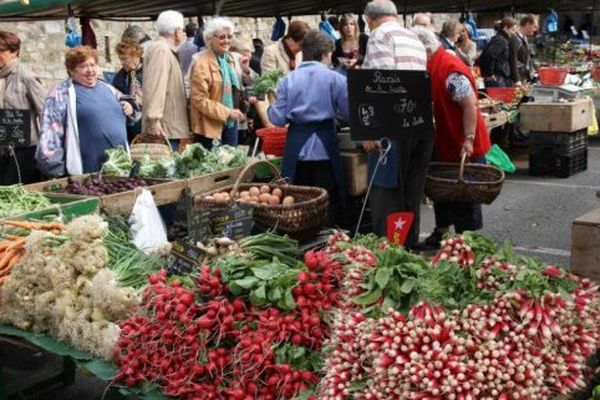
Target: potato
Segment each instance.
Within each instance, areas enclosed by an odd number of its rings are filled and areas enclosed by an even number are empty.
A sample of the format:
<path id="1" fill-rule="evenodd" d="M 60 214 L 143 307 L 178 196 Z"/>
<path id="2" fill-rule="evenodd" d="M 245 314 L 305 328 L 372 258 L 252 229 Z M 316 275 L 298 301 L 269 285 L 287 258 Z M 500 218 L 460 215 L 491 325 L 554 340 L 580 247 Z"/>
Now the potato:
<path id="1" fill-rule="evenodd" d="M 295 202 L 295 200 L 293 196 L 286 196 L 283 200 L 282 204 L 285 205 L 289 206 L 294 204 Z"/>
<path id="2" fill-rule="evenodd" d="M 272 192 L 271 191 L 270 187 L 266 185 L 262 185 L 264 186 L 261 186 L 260 191 L 261 194 L 268 193 Z"/>
<path id="3" fill-rule="evenodd" d="M 262 203 L 268 203 L 270 199 L 271 195 L 267 193 L 261 193 L 259 197 L 259 201 Z"/>
<path id="4" fill-rule="evenodd" d="M 275 195 L 271 195 L 268 202 L 271 205 L 279 205 L 280 203 L 280 199 L 279 197 Z"/>
<path id="5" fill-rule="evenodd" d="M 272 192 L 272 195 L 274 195 L 280 198 L 281 200 L 282 194 L 283 196 L 282 190 L 278 188 L 274 188 Z"/>
<path id="6" fill-rule="evenodd" d="M 254 186 L 249 189 L 249 194 L 252 196 L 258 196 L 260 193 L 260 191 L 258 187 L 257 187 Z"/>

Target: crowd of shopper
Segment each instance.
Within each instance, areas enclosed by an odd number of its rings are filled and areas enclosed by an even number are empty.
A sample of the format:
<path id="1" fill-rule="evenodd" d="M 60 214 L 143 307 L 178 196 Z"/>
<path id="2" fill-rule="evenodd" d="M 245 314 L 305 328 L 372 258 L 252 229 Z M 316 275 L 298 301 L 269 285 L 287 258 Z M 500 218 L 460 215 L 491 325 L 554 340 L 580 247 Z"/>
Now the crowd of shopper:
<path id="1" fill-rule="evenodd" d="M 436 35 L 431 13 L 413 15 L 412 30 L 400 26 L 396 7 L 391 0 L 373 0 L 366 5 L 363 17 L 369 29 L 369 35 L 361 31 L 358 19 L 348 13 L 336 21 L 340 39 L 333 42 L 330 35 L 313 29 L 304 21 L 292 20 L 281 40 L 265 46 L 259 38 L 250 42 L 236 36 L 236 27 L 229 19 L 218 17 L 211 19 L 199 29 L 196 23 L 185 24 L 183 15 L 175 11 L 164 11 L 156 20 L 157 37 L 152 39 L 138 26 L 130 26 L 123 34 L 116 51 L 122 66 L 111 83 L 98 79 L 96 50 L 85 46 L 73 48 L 66 52 L 65 63 L 69 77 L 46 96 L 39 81 L 19 63 L 20 41 L 15 34 L 0 31 L 0 107 L 31 110 L 33 136 L 31 147 L 16 149 L 16 158 L 21 166 L 21 179 L 25 184 L 40 179 L 38 169 L 48 176 L 94 172 L 100 170 L 106 149 L 128 145 L 137 136 L 168 142 L 175 152 L 192 141 L 209 148 L 216 142 L 236 146 L 257 126 L 288 126 L 288 137 L 283 159 L 283 175 L 296 184 L 318 186 L 328 189 L 332 198 L 334 222 L 340 223 L 344 217 L 345 183 L 335 124 L 349 119 L 346 75 L 351 68 L 429 71 L 437 132 L 434 139 L 419 139 L 408 136 L 392 141 L 386 160 L 377 170 L 370 199 L 375 234 L 386 235 L 386 216 L 397 211 L 412 211 L 416 219 L 405 244 L 411 248 L 418 248 L 419 212 L 427 167 L 430 160 L 458 162 L 463 155 L 473 162 L 481 162 L 490 145 L 489 135 L 477 106 L 477 89 L 472 68 L 478 66 L 488 88 L 519 85 L 531 79 L 532 73 L 528 41 L 538 30 L 538 20 L 532 15 L 523 16 L 519 24 L 512 18 L 505 18 L 497 23 L 497 33 L 479 56 L 471 25 L 454 20 L 445 21 Z M 482 225 L 481 208 L 475 204 L 435 204 L 436 228 L 425 244 L 434 245 L 452 225 L 457 232 L 480 229 Z M 259 75 L 276 69 L 285 73 L 270 104 L 253 96 L 249 90 Z M 0 183 L 13 183 L 18 179 L 13 167 L 14 154 L 0 151 Z M 382 151 L 381 142 L 367 141 L 362 144 L 369 155 L 370 177 Z M 263 118 L 251 123 L 253 113 L 262 114 Z"/>

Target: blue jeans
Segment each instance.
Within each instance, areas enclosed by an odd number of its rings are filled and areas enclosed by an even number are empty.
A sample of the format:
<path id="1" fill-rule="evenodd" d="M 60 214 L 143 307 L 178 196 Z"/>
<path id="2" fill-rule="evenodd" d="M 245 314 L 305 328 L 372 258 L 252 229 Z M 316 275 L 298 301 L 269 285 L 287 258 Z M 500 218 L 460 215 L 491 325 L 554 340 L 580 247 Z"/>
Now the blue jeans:
<path id="1" fill-rule="evenodd" d="M 237 122 L 231 127 L 224 126 L 222 133 L 220 142 L 224 145 L 238 146 L 239 142 L 238 128 L 238 124 Z M 196 135 L 197 141 L 199 143 L 208 150 L 212 149 L 214 139 L 211 139 L 201 135 Z"/>

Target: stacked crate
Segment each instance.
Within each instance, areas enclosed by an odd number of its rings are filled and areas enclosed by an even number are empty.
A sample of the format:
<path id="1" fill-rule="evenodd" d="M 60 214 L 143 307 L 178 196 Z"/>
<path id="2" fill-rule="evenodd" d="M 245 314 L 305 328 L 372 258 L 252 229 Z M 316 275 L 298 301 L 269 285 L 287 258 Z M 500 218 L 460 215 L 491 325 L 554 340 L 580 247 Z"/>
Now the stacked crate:
<path id="1" fill-rule="evenodd" d="M 530 132 L 529 173 L 533 176 L 552 176 L 562 178 L 566 178 L 587 169 L 587 156 L 588 138 L 587 129 L 588 128 L 573 132 Z"/>
<path id="2" fill-rule="evenodd" d="M 585 98 L 569 102 L 555 103 L 526 103 L 521 106 L 521 119 L 522 129 L 530 131 L 529 170 L 529 174 L 533 176 L 549 176 L 565 178 L 587 169 L 587 150 L 588 144 L 587 129 L 591 124 L 592 110 L 593 104 L 591 99 Z"/>

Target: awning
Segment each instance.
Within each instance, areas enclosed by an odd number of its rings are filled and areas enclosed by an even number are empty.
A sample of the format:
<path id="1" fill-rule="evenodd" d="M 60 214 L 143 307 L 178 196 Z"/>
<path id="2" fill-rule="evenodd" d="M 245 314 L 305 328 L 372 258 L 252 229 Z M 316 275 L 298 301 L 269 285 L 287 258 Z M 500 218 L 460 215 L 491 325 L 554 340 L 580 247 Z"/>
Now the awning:
<path id="1" fill-rule="evenodd" d="M 208 1 L 199 0 L 75 0 L 30 0 L 31 4 L 27 6 L 20 5 L 18 1 L 0 4 L 0 20 L 65 19 L 71 10 L 73 16 L 86 16 L 102 19 L 127 19 L 154 18 L 162 11 L 169 9 L 177 10 L 188 16 L 208 16 L 216 14 L 241 17 L 261 17 L 311 15 L 323 13 L 338 14 L 349 12 L 361 13 L 366 3 L 365 0 L 215 0 Z M 400 14 L 411 14 L 417 12 L 450 13 L 469 11 L 478 12 L 530 12 L 545 13 L 551 8 L 559 11 L 589 11 L 600 6 L 600 0 L 527 0 L 523 1 L 509 0 L 465 0 L 461 1 L 443 0 L 398 0 L 396 3 Z"/>

